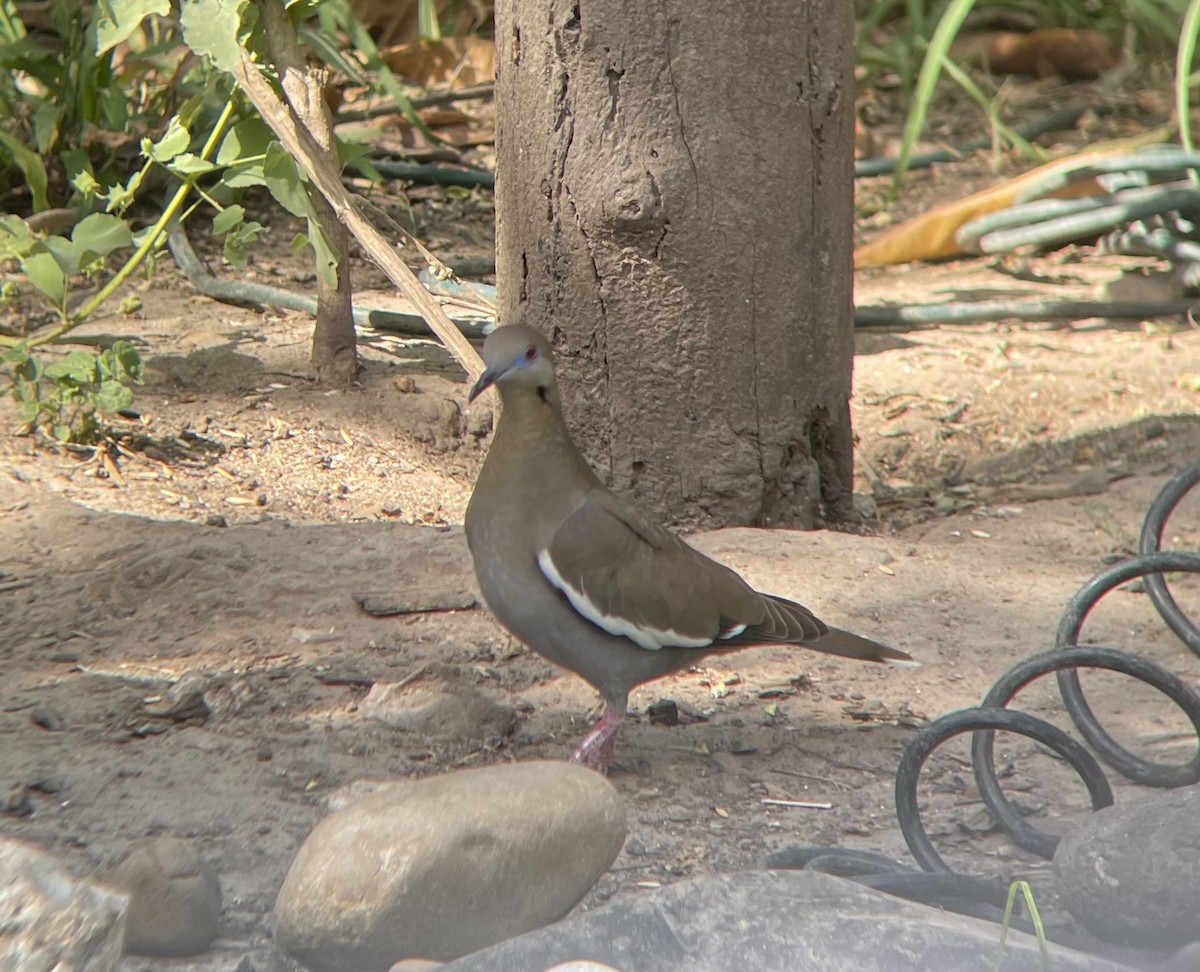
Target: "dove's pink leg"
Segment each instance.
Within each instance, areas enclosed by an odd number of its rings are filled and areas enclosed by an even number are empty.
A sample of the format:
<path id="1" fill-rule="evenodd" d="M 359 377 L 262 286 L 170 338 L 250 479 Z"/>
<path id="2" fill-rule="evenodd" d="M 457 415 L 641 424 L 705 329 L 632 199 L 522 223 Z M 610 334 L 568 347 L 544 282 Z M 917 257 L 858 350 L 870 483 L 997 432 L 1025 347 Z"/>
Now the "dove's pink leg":
<path id="1" fill-rule="evenodd" d="M 588 767 L 606 775 L 613 758 L 616 733 L 626 713 L 626 700 L 622 699 L 618 702 L 608 699 L 601 717 L 570 757 L 570 762 Z"/>

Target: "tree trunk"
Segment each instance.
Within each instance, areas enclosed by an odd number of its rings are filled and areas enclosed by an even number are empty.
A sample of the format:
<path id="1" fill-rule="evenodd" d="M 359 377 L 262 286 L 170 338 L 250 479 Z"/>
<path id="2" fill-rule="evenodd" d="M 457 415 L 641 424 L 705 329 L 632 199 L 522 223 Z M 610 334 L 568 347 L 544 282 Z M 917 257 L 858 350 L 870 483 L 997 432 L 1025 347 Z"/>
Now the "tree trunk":
<path id="1" fill-rule="evenodd" d="M 545 4 L 502 0 L 496 8 L 498 132 L 498 277 L 502 321 L 527 323 L 549 333 L 559 356 L 565 410 L 582 449 L 609 484 L 670 521 L 694 525 L 767 524 L 807 527 L 852 517 L 852 442 L 848 403 L 852 357 L 852 6 L 842 0 L 743 4 L 717 0 L 549 0 Z"/>
<path id="2" fill-rule="evenodd" d="M 316 285 L 317 303 L 311 352 L 311 361 L 319 382 L 347 388 L 358 378 L 357 339 L 352 310 L 352 290 L 349 265 L 349 234 L 331 205 L 317 188 L 309 183 L 308 193 L 315 217 L 324 232 L 337 259 L 335 288 L 326 284 L 319 274 Z M 283 93 L 296 118 L 308 131 L 337 172 L 341 170 L 333 134 L 331 113 L 325 98 L 324 72 L 309 67 L 289 15 L 279 0 L 259 0 L 258 6 L 271 55 L 280 76 Z"/>

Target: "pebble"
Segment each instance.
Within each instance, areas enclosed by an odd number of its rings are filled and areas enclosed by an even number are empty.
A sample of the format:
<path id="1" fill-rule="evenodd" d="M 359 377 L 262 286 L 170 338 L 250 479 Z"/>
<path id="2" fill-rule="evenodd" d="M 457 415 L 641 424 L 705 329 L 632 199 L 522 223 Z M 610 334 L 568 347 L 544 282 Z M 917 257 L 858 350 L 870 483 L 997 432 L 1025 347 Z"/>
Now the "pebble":
<path id="1" fill-rule="evenodd" d="M 0 801 L 0 813 L 10 816 L 21 817 L 33 815 L 34 809 L 34 804 L 27 785 L 18 783 L 12 786 Z"/>
<path id="2" fill-rule="evenodd" d="M 48 706 L 40 705 L 33 709 L 30 718 L 35 725 L 52 732 L 64 730 L 67 725 L 65 716 L 58 710 Z"/>
<path id="3" fill-rule="evenodd" d="M 0 837 L 0 922 L 0 970 L 70 970 L 74 972 L 112 972 L 120 959 L 127 898 L 108 887 L 72 877 L 55 858 L 30 844 Z"/>
<path id="4" fill-rule="evenodd" d="M 1117 944 L 1163 948 L 1179 947 L 1200 939 L 1200 828 L 1200 785 L 1154 793 L 1095 812 L 1064 836 L 1056 851 L 1053 864 L 1065 907 L 1097 937 Z"/>
<path id="5" fill-rule="evenodd" d="M 399 682 L 375 684 L 359 705 L 359 710 L 364 717 L 376 720 L 395 729 L 418 736 L 423 744 L 434 747 L 461 749 L 463 744 L 489 743 L 507 736 L 515 729 L 517 717 L 511 708 L 492 700 L 475 686 L 473 678 L 459 668 L 441 663 L 431 663 L 422 666 Z"/>
<path id="6" fill-rule="evenodd" d="M 215 872 L 206 862 L 191 842 L 172 836 L 151 836 L 134 841 L 101 872 L 102 880 L 129 895 L 125 950 L 133 954 L 163 956 L 190 956 L 206 951 L 217 938 L 222 902 L 220 884 Z"/>
<path id="7" fill-rule="evenodd" d="M 324 818 L 306 839 L 284 881 L 275 906 L 275 939 L 291 956 L 318 972 L 385 967 L 404 958 L 449 960 L 557 920 L 570 911 L 612 863 L 625 841 L 625 813 L 619 794 L 603 776 L 564 762 L 529 762 L 462 770 L 418 780 L 389 783 Z"/>

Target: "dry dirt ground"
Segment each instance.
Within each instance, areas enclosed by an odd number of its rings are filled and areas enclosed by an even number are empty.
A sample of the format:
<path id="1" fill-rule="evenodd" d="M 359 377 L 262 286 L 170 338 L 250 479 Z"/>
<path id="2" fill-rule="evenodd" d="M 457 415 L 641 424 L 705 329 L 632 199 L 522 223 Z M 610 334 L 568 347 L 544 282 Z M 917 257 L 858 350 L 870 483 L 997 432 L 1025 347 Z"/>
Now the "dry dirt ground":
<path id="1" fill-rule="evenodd" d="M 160 832 L 192 837 L 219 871 L 226 901 L 222 940 L 210 954 L 191 961 L 125 960 L 124 969 L 279 970 L 291 967 L 270 945 L 270 908 L 289 862 L 333 791 L 357 779 L 412 777 L 501 761 L 565 757 L 595 716 L 590 688 L 514 645 L 481 607 L 376 618 L 359 609 L 356 594 L 453 599 L 474 586 L 460 523 L 486 444 L 487 413 L 466 408 L 463 377 L 436 344 L 364 335 L 362 386 L 332 393 L 307 379 L 308 322 L 298 315 L 264 315 L 195 298 L 186 283 L 160 272 L 136 318 L 98 320 L 83 333 L 137 336 L 150 365 L 129 430 L 150 436 L 110 466 L 93 457 L 35 448 L 27 437 L 0 439 L 0 832 L 41 843 L 83 874 L 134 838 Z M 924 719 L 977 702 L 998 675 L 1022 657 L 1050 646 L 1062 604 L 1107 558 L 1130 551 L 1148 503 L 1168 475 L 1200 454 L 1200 331 L 1187 325 L 1116 325 L 1095 321 L 1063 326 L 1005 324 L 860 333 L 854 373 L 859 489 L 880 512 L 876 529 L 864 535 L 731 529 L 691 538 L 762 588 L 801 599 L 829 621 L 904 647 L 924 664 L 918 671 L 885 670 L 777 648 L 749 649 L 635 691 L 611 780 L 628 801 L 629 843 L 583 906 L 697 875 L 754 866 L 771 850 L 805 843 L 867 848 L 906 857 L 893 812 L 892 781 L 901 750 Z M 516 711 L 516 729 L 506 739 L 404 734 L 366 715 L 361 704 L 375 682 L 396 682 L 431 660 L 450 664 L 485 695 Z M 936 755 L 925 776 L 928 827 L 952 865 L 973 873 L 1031 875 L 1053 908 L 1048 871 L 991 830 L 970 778 L 965 744 Z M 1050 285 L 1020 282 L 982 259 L 860 275 L 859 300 L 1031 289 L 1085 297 L 1124 268 L 1077 252 L 1032 263 Z M 1084 679 L 1095 708 L 1120 738 L 1157 759 L 1184 760 L 1195 738 L 1167 700 L 1113 678 Z M 1067 770 L 1021 738 L 1001 736 L 997 751 L 1010 790 L 1044 826 L 1060 829 L 1085 810 L 1085 793 Z M 1087 639 L 1140 650 L 1196 684 L 1200 669 L 1134 589 L 1106 599 L 1086 628 Z M 1200 496 L 1176 512 L 1168 538 L 1177 549 L 1200 546 Z M 1066 725 L 1051 685 L 1023 693 L 1021 705 Z M 302 288 L 303 268 L 261 255 L 256 271 Z M 645 709 L 660 698 L 677 701 L 686 725 L 652 725 Z M 208 707 L 171 706 L 179 683 Z M 783 808 L 764 799 L 811 801 L 829 809 Z M 1180 600 L 1200 608 L 1200 592 L 1180 581 Z M 1137 793 L 1117 782 L 1120 801 Z"/>

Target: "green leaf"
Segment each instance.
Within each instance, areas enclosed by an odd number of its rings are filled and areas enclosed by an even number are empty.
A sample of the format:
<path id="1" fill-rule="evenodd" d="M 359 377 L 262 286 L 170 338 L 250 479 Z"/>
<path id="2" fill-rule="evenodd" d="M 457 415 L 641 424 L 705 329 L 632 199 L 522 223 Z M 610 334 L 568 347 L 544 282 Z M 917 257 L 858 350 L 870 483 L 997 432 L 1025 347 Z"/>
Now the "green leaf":
<path id="1" fill-rule="evenodd" d="M 131 175 L 124 186 L 115 185 L 110 188 L 107 194 L 108 201 L 106 208 L 108 212 L 123 212 L 134 201 L 136 193 L 145 175 L 145 169 L 140 169 Z"/>
<path id="2" fill-rule="evenodd" d="M 37 420 L 42 404 L 35 399 L 28 399 L 23 401 L 18 409 L 18 418 L 27 428 L 32 426 Z"/>
<path id="3" fill-rule="evenodd" d="M 232 165 L 244 159 L 262 157 L 275 137 L 268 126 L 260 118 L 253 118 L 242 122 L 232 128 L 222 141 L 216 157 L 216 162 L 220 165 Z"/>
<path id="4" fill-rule="evenodd" d="M 36 213 L 49 208 L 47 189 L 48 179 L 45 167 L 40 157 L 9 132 L 0 129 L 0 147 L 7 151 L 12 158 L 13 162 L 23 175 L 33 198 L 33 208 Z"/>
<path id="5" fill-rule="evenodd" d="M 268 147 L 263 168 L 264 176 L 268 188 L 272 195 L 283 207 L 296 216 L 311 217 L 313 213 L 305 185 L 293 158 L 278 142 L 274 142 Z"/>
<path id="6" fill-rule="evenodd" d="M 96 15 L 97 45 L 96 54 L 101 55 L 127 39 L 136 29 L 144 18 L 151 15 L 166 16 L 170 11 L 170 0 L 108 0 L 97 4 L 98 10 Z"/>
<path id="7" fill-rule="evenodd" d="M 197 54 L 211 58 L 221 70 L 231 71 L 240 59 L 241 49 L 239 38 L 242 12 L 249 0 L 181 0 L 180 22 L 185 43 Z"/>
<path id="8" fill-rule="evenodd" d="M 54 236 L 49 236 L 39 242 L 39 247 L 51 253 L 63 271 L 68 276 L 79 272 L 81 264 L 84 262 L 85 254 L 83 249 L 72 241 L 62 237 Z"/>
<path id="9" fill-rule="evenodd" d="M 239 205 L 230 205 L 216 216 L 213 221 L 212 228 L 214 235 L 224 235 L 244 221 L 245 209 Z"/>
<path id="10" fill-rule="evenodd" d="M 264 228 L 256 220 L 240 224 L 233 232 L 226 234 L 224 246 L 224 255 L 226 260 L 240 269 L 245 269 L 248 264 L 246 253 L 246 247 L 260 236 Z"/>
<path id="11" fill-rule="evenodd" d="M 36 388 L 36 382 L 41 378 L 41 364 L 39 359 L 29 354 L 27 350 L 19 348 L 15 348 L 9 353 L 15 356 L 5 359 L 12 363 L 14 376 L 18 381 L 18 391 L 23 386 Z"/>
<path id="12" fill-rule="evenodd" d="M 210 172 L 217 168 L 213 163 L 189 152 L 181 154 L 174 159 L 168 166 L 170 170 L 183 178 L 193 175 L 198 175 Z"/>
<path id="13" fill-rule="evenodd" d="M 161 138 L 156 142 L 151 143 L 149 139 L 142 139 L 142 151 L 145 156 L 160 163 L 167 163 L 186 151 L 191 141 L 191 134 L 180 122 L 178 116 L 173 116 L 169 123 L 167 130 Z"/>
<path id="14" fill-rule="evenodd" d="M 338 256 L 327 235 L 319 223 L 311 217 L 308 222 L 309 238 L 315 252 L 316 271 L 328 288 L 337 289 L 337 278 Z"/>
<path id="15" fill-rule="evenodd" d="M 45 377 L 56 380 L 68 378 L 79 384 L 84 384 L 95 380 L 97 372 L 97 359 L 94 354 L 82 351 L 72 351 L 63 358 L 46 365 L 44 371 Z"/>
<path id="16" fill-rule="evenodd" d="M 48 101 L 39 105 L 34 115 L 34 139 L 36 151 L 40 156 L 48 153 L 57 141 L 64 113 L 63 106 L 59 103 Z"/>
<path id="17" fill-rule="evenodd" d="M 144 372 L 144 362 L 137 348 L 129 340 L 117 340 L 111 347 L 101 352 L 97 357 L 101 378 L 123 381 L 130 380 L 140 385 Z"/>
<path id="18" fill-rule="evenodd" d="M 94 213 L 87 216 L 77 224 L 71 235 L 72 241 L 86 251 L 101 256 L 105 256 L 117 249 L 133 246 L 132 232 L 127 224 L 116 216 L 99 213 Z"/>
<path id="19" fill-rule="evenodd" d="M 49 251 L 42 249 L 24 257 L 21 261 L 22 269 L 29 281 L 59 308 L 65 304 L 67 276 L 58 262 Z"/>
<path id="20" fill-rule="evenodd" d="M 91 397 L 95 407 L 103 411 L 116 412 L 128 407 L 134 402 L 134 395 L 132 390 L 120 382 L 115 380 L 103 381 Z"/>
<path id="21" fill-rule="evenodd" d="M 20 259 L 32 252 L 38 247 L 39 241 L 22 218 L 14 214 L 0 216 L 0 259 Z"/>
<path id="22" fill-rule="evenodd" d="M 85 170 L 77 173 L 71 180 L 72 187 L 83 196 L 85 202 L 91 202 L 100 194 L 102 187 L 91 172 Z"/>
<path id="23" fill-rule="evenodd" d="M 253 186 L 267 186 L 264 174 L 263 162 L 253 162 L 233 166 L 224 173 L 221 180 L 222 185 L 229 189 L 241 189 Z"/>

